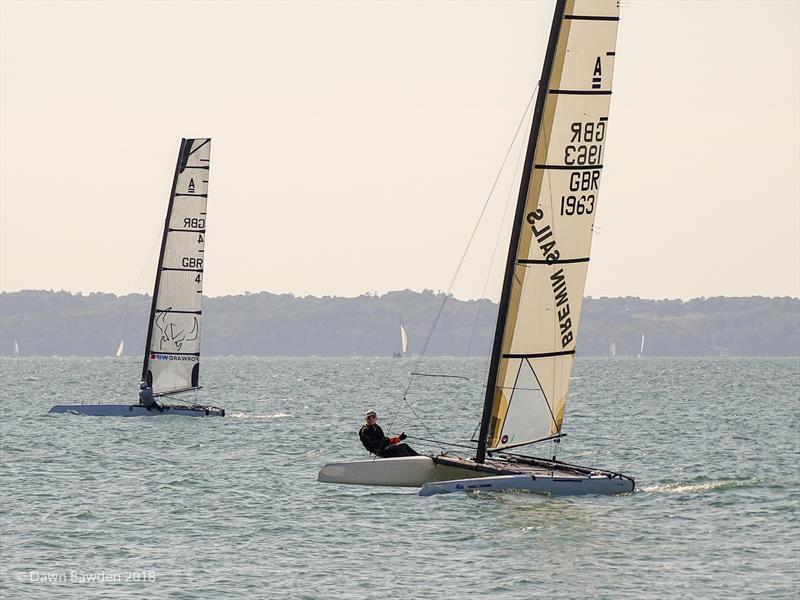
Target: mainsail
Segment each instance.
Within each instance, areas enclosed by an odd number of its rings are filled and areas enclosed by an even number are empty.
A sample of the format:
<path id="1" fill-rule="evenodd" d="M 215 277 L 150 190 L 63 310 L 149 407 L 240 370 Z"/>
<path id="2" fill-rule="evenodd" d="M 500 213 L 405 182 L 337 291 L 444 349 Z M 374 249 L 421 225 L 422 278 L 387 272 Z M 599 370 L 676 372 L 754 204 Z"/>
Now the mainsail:
<path id="1" fill-rule="evenodd" d="M 400 325 L 401 347 L 401 353 L 403 354 L 407 353 L 408 349 L 408 337 L 405 329 L 401 323 Z"/>
<path id="2" fill-rule="evenodd" d="M 577 335 L 592 238 L 607 129 L 619 12 L 617 0 L 558 0 L 535 109 L 508 256 L 476 459 L 482 463 L 487 449 L 511 448 L 560 434 Z"/>
<path id="3" fill-rule="evenodd" d="M 115 354 L 116 357 L 122 357 L 124 353 L 124 339 L 122 339 L 119 345 Z"/>
<path id="4" fill-rule="evenodd" d="M 143 366 L 142 379 L 151 384 L 155 394 L 181 391 L 198 387 L 199 376 L 201 309 L 204 247 L 206 232 L 206 213 L 211 139 L 182 139 L 166 217 L 160 255 L 156 276 Z"/>

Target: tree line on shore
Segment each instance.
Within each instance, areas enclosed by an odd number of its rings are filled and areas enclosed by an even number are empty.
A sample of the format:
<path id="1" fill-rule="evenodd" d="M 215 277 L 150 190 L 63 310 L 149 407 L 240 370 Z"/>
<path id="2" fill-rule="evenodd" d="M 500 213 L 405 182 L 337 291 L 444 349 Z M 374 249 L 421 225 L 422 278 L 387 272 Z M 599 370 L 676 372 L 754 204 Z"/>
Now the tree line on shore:
<path id="1" fill-rule="evenodd" d="M 497 305 L 487 300 L 460 300 L 427 290 L 420 292 L 405 290 L 378 295 L 366 294 L 353 298 L 263 293 L 203 298 L 202 347 L 204 356 L 389 356 L 400 350 L 400 323 L 409 334 L 409 354 L 419 353 L 427 342 L 426 355 L 488 356 L 493 339 Z M 578 337 L 578 355 L 590 356 L 800 356 L 800 298 L 768 298 L 756 296 L 700 298 L 689 300 L 652 300 L 636 298 L 585 298 Z M 124 338 L 126 355 L 143 354 L 151 297 L 141 294 L 116 295 L 104 293 L 76 294 L 48 291 L 23 291 L 0 294 L 0 355 L 9 356 L 85 356 L 112 356 Z M 438 313 L 437 327 L 430 334 Z"/>

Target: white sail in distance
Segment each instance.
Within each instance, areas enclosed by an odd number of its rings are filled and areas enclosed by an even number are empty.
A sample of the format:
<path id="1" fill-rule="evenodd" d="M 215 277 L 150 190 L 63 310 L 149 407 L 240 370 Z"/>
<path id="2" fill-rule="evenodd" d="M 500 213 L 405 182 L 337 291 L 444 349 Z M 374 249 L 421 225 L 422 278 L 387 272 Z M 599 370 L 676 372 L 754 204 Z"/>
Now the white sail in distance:
<path id="1" fill-rule="evenodd" d="M 124 353 L 124 339 L 122 339 L 119 345 L 115 354 L 116 357 L 122 357 Z"/>
<path id="2" fill-rule="evenodd" d="M 617 0 L 568 0 L 558 3 L 545 66 L 534 119 L 512 237 L 488 386 L 481 440 L 490 449 L 511 447 L 545 439 L 561 432 L 579 324 L 595 216 L 599 206 L 599 190 L 607 131 L 619 11 Z"/>
<path id="3" fill-rule="evenodd" d="M 152 303 L 142 379 L 151 384 L 155 395 L 197 388 L 199 383 L 201 309 L 208 186 L 211 140 L 206 138 L 182 140 L 166 217 Z"/>
<path id="4" fill-rule="evenodd" d="M 401 348 L 401 353 L 403 354 L 407 353 L 408 349 L 408 337 L 404 327 L 401 323 L 400 326 Z"/>

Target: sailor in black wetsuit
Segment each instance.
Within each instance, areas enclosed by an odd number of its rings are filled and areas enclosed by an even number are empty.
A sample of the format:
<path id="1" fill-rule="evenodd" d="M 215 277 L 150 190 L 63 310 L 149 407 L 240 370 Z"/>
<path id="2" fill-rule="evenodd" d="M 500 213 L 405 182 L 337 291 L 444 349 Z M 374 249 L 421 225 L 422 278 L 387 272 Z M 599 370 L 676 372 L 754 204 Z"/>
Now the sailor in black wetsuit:
<path id="1" fill-rule="evenodd" d="M 149 410 L 155 409 L 163 413 L 164 409 L 156 402 L 152 392 L 152 388 L 144 381 L 140 382 L 139 403 Z"/>
<path id="2" fill-rule="evenodd" d="M 403 433 L 396 437 L 386 437 L 382 429 L 377 423 L 377 416 L 376 412 L 371 410 L 366 415 L 366 424 L 362 426 L 359 432 L 359 437 L 366 450 L 378 457 L 383 458 L 414 456 L 418 456 L 418 453 L 409 446 L 401 441 L 408 437 Z"/>

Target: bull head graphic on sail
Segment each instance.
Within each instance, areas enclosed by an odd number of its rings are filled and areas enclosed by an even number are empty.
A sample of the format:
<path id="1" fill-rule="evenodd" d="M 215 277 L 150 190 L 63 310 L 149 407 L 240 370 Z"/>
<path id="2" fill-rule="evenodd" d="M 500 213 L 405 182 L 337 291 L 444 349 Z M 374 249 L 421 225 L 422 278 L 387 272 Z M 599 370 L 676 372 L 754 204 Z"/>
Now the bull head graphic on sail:
<path id="1" fill-rule="evenodd" d="M 191 330 L 187 334 L 184 328 L 174 320 L 174 316 L 170 312 L 170 308 L 158 316 L 155 322 L 156 327 L 160 330 L 159 346 L 162 351 L 169 351 L 170 346 L 180 352 L 184 343 L 196 340 L 199 334 L 199 323 L 196 315 L 193 319 Z"/>

